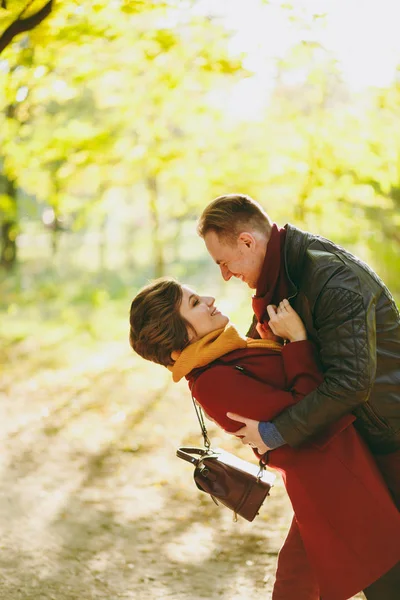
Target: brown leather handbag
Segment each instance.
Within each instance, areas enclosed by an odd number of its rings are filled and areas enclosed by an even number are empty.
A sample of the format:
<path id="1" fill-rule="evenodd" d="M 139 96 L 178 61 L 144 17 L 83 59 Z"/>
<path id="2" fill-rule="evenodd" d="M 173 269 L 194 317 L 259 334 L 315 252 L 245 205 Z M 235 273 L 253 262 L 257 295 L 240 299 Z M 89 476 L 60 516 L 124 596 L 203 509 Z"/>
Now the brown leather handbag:
<path id="1" fill-rule="evenodd" d="M 215 503 L 220 502 L 233 511 L 235 520 L 238 514 L 249 521 L 253 521 L 270 490 L 275 480 L 275 474 L 265 470 L 265 464 L 260 460 L 259 467 L 219 448 L 212 449 L 201 410 L 193 400 L 196 412 L 203 435 L 205 448 L 191 447 L 182 447 L 177 450 L 177 456 L 189 462 L 195 466 L 194 475 L 194 480 L 198 489 L 209 494 Z"/>

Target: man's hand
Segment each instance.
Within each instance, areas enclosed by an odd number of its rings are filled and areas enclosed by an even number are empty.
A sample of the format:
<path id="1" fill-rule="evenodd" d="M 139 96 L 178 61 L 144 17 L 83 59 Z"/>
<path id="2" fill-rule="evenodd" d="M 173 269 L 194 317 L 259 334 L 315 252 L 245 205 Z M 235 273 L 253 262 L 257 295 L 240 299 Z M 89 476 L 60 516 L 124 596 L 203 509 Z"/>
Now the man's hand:
<path id="1" fill-rule="evenodd" d="M 238 422 L 242 424 L 244 423 L 244 426 L 232 434 L 240 438 L 243 444 L 246 444 L 258 450 L 259 454 L 263 454 L 269 450 L 268 446 L 264 443 L 259 433 L 258 428 L 259 421 L 251 419 L 232 413 L 228 412 L 227 415 L 230 419 Z"/>

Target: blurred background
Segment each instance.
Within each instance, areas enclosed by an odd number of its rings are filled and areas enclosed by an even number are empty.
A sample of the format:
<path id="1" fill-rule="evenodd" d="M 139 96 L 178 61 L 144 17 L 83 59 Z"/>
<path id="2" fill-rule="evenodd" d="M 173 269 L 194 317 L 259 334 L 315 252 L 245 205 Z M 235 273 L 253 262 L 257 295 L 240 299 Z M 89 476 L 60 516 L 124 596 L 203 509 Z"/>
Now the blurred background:
<path id="1" fill-rule="evenodd" d="M 139 519 L 168 565 L 186 562 L 171 552 L 171 522 L 175 524 L 183 501 L 199 502 L 189 471 L 174 458 L 174 448 L 182 442 L 200 443 L 186 388 L 170 385 L 168 373 L 133 356 L 127 343 L 129 303 L 138 289 L 156 275 L 173 275 L 217 297 L 218 303 L 244 331 L 251 319 L 250 291 L 239 282 L 224 283 L 195 232 L 197 216 L 216 195 L 235 192 L 251 194 L 281 226 L 287 222 L 335 240 L 368 262 L 400 300 L 400 68 L 399 3 L 395 0 L 297 0 L 292 2 L 253 0 L 1 0 L 0 15 L 0 393 L 4 447 L 2 463 L 5 546 L 3 566 L 10 572 L 1 597 L 13 599 L 146 597 L 146 585 L 157 578 L 144 572 L 150 563 L 135 530 L 126 527 Z M 257 542 L 271 558 L 270 573 L 291 512 L 279 484 L 268 532 L 242 524 L 235 535 L 250 542 L 242 554 L 245 571 L 227 579 L 215 597 L 237 598 L 264 595 L 272 580 L 254 562 L 251 549 Z M 202 547 L 211 549 L 201 559 L 209 568 L 215 547 L 210 541 L 218 530 L 220 547 L 228 542 L 221 533 L 231 518 L 204 505 L 188 521 L 216 519 Z M 203 598 L 205 571 L 198 571 L 199 589 L 195 594 L 182 566 L 183 575 L 170 590 L 174 598 Z M 160 456 L 165 470 L 180 479 L 181 496 L 173 497 L 165 475 L 160 476 Z M 149 514 L 170 506 L 163 549 L 161 521 L 154 524 Z M 154 464 L 138 481 L 139 461 L 151 451 Z M 124 563 L 124 580 L 117 557 L 140 547 L 136 560 Z M 134 498 L 139 512 L 124 514 L 121 506 Z M 108 588 L 110 563 L 116 572 L 113 592 Z M 121 551 L 120 523 L 125 524 L 126 548 Z M 148 598 L 168 597 L 165 585 Z M 71 567 L 77 555 L 85 571 Z M 106 530 L 110 555 L 101 545 Z M 70 590 L 61 583 L 75 578 Z M 195 560 L 186 549 L 189 564 Z"/>

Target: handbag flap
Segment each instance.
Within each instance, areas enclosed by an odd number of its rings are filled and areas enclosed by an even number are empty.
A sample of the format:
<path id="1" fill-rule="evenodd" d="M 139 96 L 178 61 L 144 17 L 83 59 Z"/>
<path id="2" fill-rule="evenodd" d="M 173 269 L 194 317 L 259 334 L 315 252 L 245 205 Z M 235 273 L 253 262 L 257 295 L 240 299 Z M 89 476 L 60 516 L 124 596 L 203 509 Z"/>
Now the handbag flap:
<path id="1" fill-rule="evenodd" d="M 265 469 L 263 469 L 261 473 L 259 466 L 244 460 L 220 448 L 213 448 L 213 454 L 225 464 L 231 466 L 256 477 L 261 481 L 271 486 L 274 484 L 276 478 L 275 474 Z"/>

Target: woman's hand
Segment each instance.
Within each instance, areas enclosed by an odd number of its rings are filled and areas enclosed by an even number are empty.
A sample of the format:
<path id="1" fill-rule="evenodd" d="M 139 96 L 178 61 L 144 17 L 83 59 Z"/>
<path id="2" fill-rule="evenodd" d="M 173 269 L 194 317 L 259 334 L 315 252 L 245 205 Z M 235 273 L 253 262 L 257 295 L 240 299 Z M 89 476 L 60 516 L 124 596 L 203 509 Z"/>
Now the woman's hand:
<path id="1" fill-rule="evenodd" d="M 265 340 L 266 339 L 276 341 L 283 341 L 283 340 L 274 334 L 268 325 L 268 324 L 261 323 L 257 323 L 256 328 L 257 331 L 260 336 L 260 338 Z"/>
<path id="2" fill-rule="evenodd" d="M 238 422 L 245 425 L 244 426 L 232 434 L 240 438 L 243 444 L 248 445 L 258 450 L 259 454 L 263 454 L 269 450 L 268 446 L 264 443 L 259 433 L 258 427 L 259 421 L 251 419 L 232 413 L 228 412 L 227 415 L 230 419 Z"/>
<path id="3" fill-rule="evenodd" d="M 269 326 L 274 334 L 285 339 L 287 339 L 291 342 L 306 340 L 307 336 L 305 327 L 300 317 L 292 307 L 287 299 L 283 299 L 279 306 L 271 305 L 267 305 L 267 311 L 270 318 Z"/>

